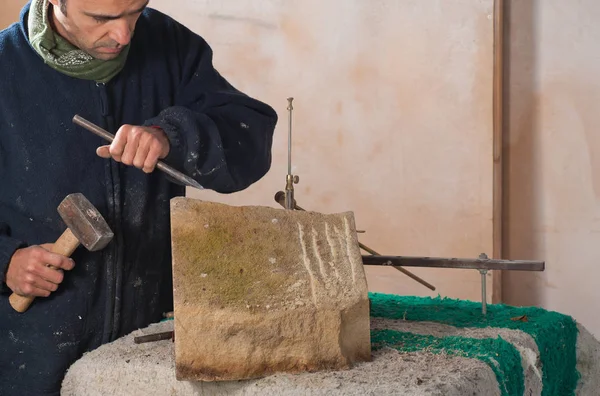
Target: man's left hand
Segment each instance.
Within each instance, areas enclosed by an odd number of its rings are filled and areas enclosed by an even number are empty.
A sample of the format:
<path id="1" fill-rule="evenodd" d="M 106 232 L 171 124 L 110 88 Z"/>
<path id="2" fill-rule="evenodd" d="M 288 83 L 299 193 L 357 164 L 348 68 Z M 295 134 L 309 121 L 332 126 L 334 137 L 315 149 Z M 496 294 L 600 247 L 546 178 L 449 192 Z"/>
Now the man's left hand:
<path id="1" fill-rule="evenodd" d="M 165 133 L 160 129 L 152 127 L 147 127 L 128 125 L 123 125 L 117 132 L 111 145 L 102 146 L 97 149 L 97 155 L 103 158 L 112 158 L 118 162 L 141 169 L 147 173 L 151 173 L 160 159 L 164 159 L 168 154 L 170 149 L 169 141 Z"/>

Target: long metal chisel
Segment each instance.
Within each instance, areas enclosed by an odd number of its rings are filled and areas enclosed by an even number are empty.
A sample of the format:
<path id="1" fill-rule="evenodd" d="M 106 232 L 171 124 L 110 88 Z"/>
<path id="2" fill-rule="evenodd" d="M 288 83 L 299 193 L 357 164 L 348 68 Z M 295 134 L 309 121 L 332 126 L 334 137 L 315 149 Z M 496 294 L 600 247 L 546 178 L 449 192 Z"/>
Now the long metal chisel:
<path id="1" fill-rule="evenodd" d="M 178 171 L 161 161 L 159 161 L 155 167 L 177 180 L 187 185 L 201 190 L 205 189 L 203 186 L 190 177 Z M 84 128 L 109 142 L 114 141 L 114 135 L 100 127 L 76 114 L 73 119 L 74 123 Z"/>

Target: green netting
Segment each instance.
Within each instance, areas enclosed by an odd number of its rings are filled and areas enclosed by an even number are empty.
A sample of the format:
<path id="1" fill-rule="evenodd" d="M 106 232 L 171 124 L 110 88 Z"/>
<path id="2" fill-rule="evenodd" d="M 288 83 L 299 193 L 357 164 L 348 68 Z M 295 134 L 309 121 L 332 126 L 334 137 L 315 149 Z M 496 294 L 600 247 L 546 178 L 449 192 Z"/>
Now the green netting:
<path id="1" fill-rule="evenodd" d="M 473 327 L 477 328 L 496 327 L 520 330 L 531 335 L 537 344 L 539 350 L 543 373 L 543 388 L 542 395 L 574 395 L 579 378 L 579 373 L 576 367 L 576 345 L 578 333 L 576 322 L 569 316 L 535 307 L 513 307 L 505 305 L 488 305 L 488 315 L 481 315 L 481 303 L 443 298 L 430 298 L 408 297 L 375 293 L 369 293 L 372 303 L 371 316 L 412 321 L 430 321 L 460 327 Z M 511 359 L 510 354 L 499 356 L 497 360 L 502 367 L 511 367 L 512 361 L 502 361 L 506 358 Z"/>
<path id="2" fill-rule="evenodd" d="M 484 339 L 479 339 L 455 336 L 440 338 L 428 335 L 421 335 L 391 330 L 372 330 L 371 335 L 372 348 L 376 350 L 388 346 L 404 352 L 426 351 L 433 353 L 445 353 L 449 355 L 460 356 L 470 358 L 476 358 L 488 364 L 494 372 L 503 396 L 523 395 L 524 389 L 524 377 L 520 354 L 513 345 L 499 337 L 495 339 L 490 338 Z"/>

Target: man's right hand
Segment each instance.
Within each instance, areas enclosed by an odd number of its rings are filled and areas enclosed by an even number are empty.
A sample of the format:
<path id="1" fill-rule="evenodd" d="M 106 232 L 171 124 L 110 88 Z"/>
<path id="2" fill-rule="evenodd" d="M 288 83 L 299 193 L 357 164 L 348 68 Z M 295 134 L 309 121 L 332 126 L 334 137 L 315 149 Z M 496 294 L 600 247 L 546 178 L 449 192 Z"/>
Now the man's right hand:
<path id="1" fill-rule="evenodd" d="M 40 246 L 33 246 L 17 250 L 13 255 L 9 264 L 6 276 L 6 284 L 12 291 L 19 295 L 27 297 L 48 297 L 53 292 L 57 290 L 58 285 L 62 283 L 64 275 L 62 270 L 70 270 L 74 268 L 74 261 L 68 257 L 50 252 L 53 244 L 45 244 Z"/>

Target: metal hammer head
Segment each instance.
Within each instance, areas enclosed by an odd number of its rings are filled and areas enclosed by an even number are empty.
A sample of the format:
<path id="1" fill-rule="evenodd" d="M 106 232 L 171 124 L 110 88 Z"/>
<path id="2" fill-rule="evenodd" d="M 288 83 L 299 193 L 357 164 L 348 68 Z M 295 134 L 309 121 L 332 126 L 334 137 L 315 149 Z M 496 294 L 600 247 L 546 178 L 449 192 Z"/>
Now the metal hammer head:
<path id="1" fill-rule="evenodd" d="M 75 193 L 67 196 L 61 203 L 58 208 L 58 213 L 74 235 L 77 237 L 81 244 L 85 246 L 90 251 L 102 250 L 112 239 L 114 234 L 98 210 L 80 193 Z"/>

